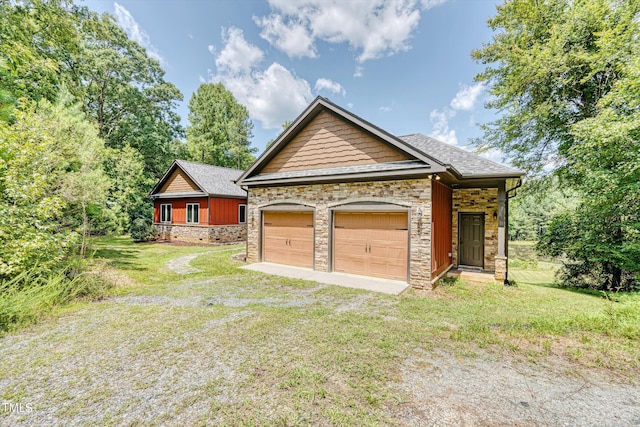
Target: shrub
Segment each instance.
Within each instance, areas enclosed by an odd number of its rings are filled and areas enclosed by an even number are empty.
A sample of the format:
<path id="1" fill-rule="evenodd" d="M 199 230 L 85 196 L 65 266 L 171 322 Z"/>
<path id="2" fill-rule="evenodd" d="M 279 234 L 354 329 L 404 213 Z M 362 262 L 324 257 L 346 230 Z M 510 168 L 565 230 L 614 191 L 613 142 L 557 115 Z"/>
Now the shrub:
<path id="1" fill-rule="evenodd" d="M 156 238 L 157 234 L 156 230 L 152 223 L 149 219 L 139 217 L 134 220 L 131 225 L 130 230 L 130 234 L 134 241 L 139 242 L 151 240 Z"/>
<path id="2" fill-rule="evenodd" d="M 77 273 L 69 269 L 52 273 L 46 276 L 36 269 L 31 269 L 20 274 L 9 280 L 0 281 L 0 332 L 10 331 L 20 326 L 36 322 L 41 318 L 48 314 L 56 307 L 68 303 L 77 298 L 85 298 L 93 300 L 103 297 L 107 293 L 110 286 L 98 276 L 94 274 Z"/>

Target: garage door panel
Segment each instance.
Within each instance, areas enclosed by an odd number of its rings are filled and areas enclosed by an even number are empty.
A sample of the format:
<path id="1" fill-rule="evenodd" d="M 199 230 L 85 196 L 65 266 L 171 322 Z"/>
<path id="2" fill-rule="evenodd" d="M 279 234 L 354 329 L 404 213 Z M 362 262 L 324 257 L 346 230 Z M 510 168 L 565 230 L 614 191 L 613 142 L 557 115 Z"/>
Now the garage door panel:
<path id="1" fill-rule="evenodd" d="M 313 227 L 313 214 L 309 212 L 284 212 L 270 211 L 264 213 L 263 261 L 303 267 L 313 267 L 314 232 Z"/>
<path id="2" fill-rule="evenodd" d="M 408 233 L 408 213 L 362 212 L 336 212 L 334 216 L 334 270 L 344 272 L 400 280 L 407 280 Z"/>

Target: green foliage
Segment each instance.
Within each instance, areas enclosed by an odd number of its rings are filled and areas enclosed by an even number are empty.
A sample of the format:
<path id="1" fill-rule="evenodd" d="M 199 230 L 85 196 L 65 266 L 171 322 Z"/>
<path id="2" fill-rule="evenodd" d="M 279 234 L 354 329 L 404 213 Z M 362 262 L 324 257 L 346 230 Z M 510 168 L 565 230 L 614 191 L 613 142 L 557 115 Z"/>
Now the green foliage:
<path id="1" fill-rule="evenodd" d="M 104 163 L 107 173 L 112 183 L 108 197 L 105 212 L 101 217 L 102 221 L 98 230 L 105 234 L 120 234 L 128 230 L 132 219 L 142 216 L 151 217 L 151 202 L 147 199 L 148 189 L 155 181 L 145 176 L 144 168 L 144 158 L 139 151 L 129 146 L 125 146 L 120 149 L 107 148 Z"/>
<path id="2" fill-rule="evenodd" d="M 10 277 L 37 266 L 44 271 L 57 269 L 69 255 L 79 236 L 70 229 L 61 227 L 61 221 L 68 204 L 59 190 L 61 179 L 67 168 L 77 168 L 74 147 L 56 137 L 60 117 L 57 110 L 46 102 L 40 110 L 28 105 L 24 110 L 15 110 L 16 123 L 12 125 L 0 122 L 0 221 L 0 277 Z"/>
<path id="3" fill-rule="evenodd" d="M 96 122 L 101 136 L 108 147 L 119 149 L 129 146 L 139 151 L 144 160 L 145 174 L 150 177 L 159 178 L 172 161 L 170 146 L 175 138 L 182 135 L 179 116 L 173 111 L 177 102 L 182 100 L 182 94 L 174 85 L 164 80 L 164 71 L 157 60 L 148 57 L 143 47 L 128 38 L 123 29 L 116 25 L 112 16 L 92 14 L 81 20 L 79 29 L 82 40 L 82 56 L 74 59 L 72 74 L 73 89 L 83 101 L 86 111 Z"/>
<path id="4" fill-rule="evenodd" d="M 579 201 L 574 208 L 555 212 L 537 246 L 543 254 L 554 256 L 564 253 L 569 259 L 559 276 L 565 285 L 614 290 L 635 289 L 640 272 L 640 118 L 638 110 L 640 102 L 640 45 L 638 21 L 640 1 L 615 2 L 607 0 L 572 1 L 566 0 L 510 0 L 498 8 L 498 15 L 489 21 L 491 27 L 498 31 L 492 42 L 472 54 L 478 60 L 492 65 L 476 78 L 488 84 L 493 99 L 488 106 L 502 111 L 501 118 L 485 127 L 485 142 L 509 155 L 517 165 L 538 173 L 554 164 L 554 173 L 577 192 Z"/>
<path id="5" fill-rule="evenodd" d="M 69 91 L 88 119 L 97 125 L 98 135 L 112 151 L 107 153 L 104 168 L 115 185 L 109 189 L 108 204 L 90 203 L 86 208 L 88 223 L 94 223 L 101 232 L 122 232 L 127 230 L 132 219 L 149 209 L 148 192 L 175 157 L 176 140 L 185 134 L 174 111 L 177 102 L 182 100 L 182 95 L 174 85 L 164 80 L 164 71 L 158 61 L 147 56 L 144 48 L 128 38 L 123 29 L 117 26 L 113 17 L 107 14 L 99 15 L 82 6 L 75 6 L 72 1 L 56 0 L 28 0 L 24 2 L 0 2 L 0 120 L 4 119 L 12 106 L 12 96 L 38 101 L 44 99 L 55 102 L 61 92 Z M 122 181 L 119 172 L 133 173 Z M 118 158 L 119 171 L 114 166 L 113 158 Z M 95 178 L 94 183 L 107 182 Z M 140 173 L 138 162 L 143 166 Z"/>
<path id="6" fill-rule="evenodd" d="M 137 242 L 141 242 L 151 240 L 155 238 L 157 234 L 155 227 L 154 227 L 150 218 L 136 218 L 132 223 L 129 231 L 132 239 Z"/>
<path id="7" fill-rule="evenodd" d="M 579 200 L 575 191 L 566 186 L 562 186 L 559 180 L 555 177 L 526 181 L 518 191 L 517 196 L 509 201 L 509 236 L 511 240 L 530 241 L 538 239 L 544 232 L 552 218 L 558 214 L 575 208 Z"/>
<path id="8" fill-rule="evenodd" d="M 555 218 L 550 228 L 540 241 L 539 248 L 549 254 L 565 252 L 572 261 L 566 264 L 563 276 L 565 283 L 597 289 L 618 290 L 629 290 L 639 287 L 640 271 L 640 110 L 640 62 L 636 59 L 632 64 L 628 76 L 617 82 L 613 90 L 599 102 L 600 112 L 596 117 L 577 123 L 572 132 L 582 142 L 571 149 L 574 185 L 582 191 L 582 201 L 576 210 Z"/>
<path id="9" fill-rule="evenodd" d="M 13 330 L 20 326 L 36 322 L 44 316 L 48 314 L 56 307 L 67 303 L 78 298 L 96 299 L 103 296 L 108 292 L 109 286 L 99 276 L 92 274 L 73 275 L 72 270 L 63 270 L 43 275 L 41 270 L 37 269 L 26 270 L 9 280 L 0 280 L 0 333 Z"/>
<path id="10" fill-rule="evenodd" d="M 634 21 L 640 9 L 639 1 L 635 0 L 616 2 L 608 0 L 508 0 L 497 8 L 497 15 L 489 20 L 489 25 L 496 33 L 492 42 L 473 52 L 473 59 L 489 65 L 476 79 L 487 84 L 492 98 L 486 105 L 503 113 L 497 121 L 483 126 L 485 134 L 477 143 L 497 148 L 510 157 L 515 165 L 537 173 L 550 164 L 562 165 L 576 141 L 571 128 L 576 122 L 598 115 L 597 102 L 610 91 L 618 80 L 624 76 L 623 68 L 636 53 L 637 25 Z"/>
<path id="11" fill-rule="evenodd" d="M 238 103 L 231 92 L 226 89 L 221 83 L 205 83 L 200 86 L 189 102 L 189 118 L 190 124 L 187 130 L 187 148 L 191 160 L 208 164 L 241 169 L 247 168 L 255 159 L 253 155 L 257 149 L 250 147 L 250 141 L 253 125 L 250 121 L 246 107 Z"/>

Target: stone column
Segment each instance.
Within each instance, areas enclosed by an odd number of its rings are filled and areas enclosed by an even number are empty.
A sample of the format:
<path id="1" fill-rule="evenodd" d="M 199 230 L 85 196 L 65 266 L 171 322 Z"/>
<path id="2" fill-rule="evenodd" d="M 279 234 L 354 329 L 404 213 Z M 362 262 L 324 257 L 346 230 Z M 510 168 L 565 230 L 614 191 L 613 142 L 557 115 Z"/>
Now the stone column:
<path id="1" fill-rule="evenodd" d="M 498 252 L 495 259 L 495 280 L 504 282 L 507 278 L 507 257 L 506 253 L 507 241 L 506 219 L 507 211 L 507 197 L 505 189 L 505 183 L 503 180 L 498 189 Z"/>

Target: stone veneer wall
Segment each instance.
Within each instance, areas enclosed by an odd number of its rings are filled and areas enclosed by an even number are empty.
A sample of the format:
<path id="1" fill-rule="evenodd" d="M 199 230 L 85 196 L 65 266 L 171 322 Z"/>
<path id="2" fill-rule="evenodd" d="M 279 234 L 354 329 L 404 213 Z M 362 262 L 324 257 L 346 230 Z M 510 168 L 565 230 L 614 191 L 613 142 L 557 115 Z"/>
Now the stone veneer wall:
<path id="1" fill-rule="evenodd" d="M 247 262 L 256 262 L 260 260 L 259 248 L 260 228 L 260 208 L 272 204 L 284 203 L 293 204 L 305 204 L 315 208 L 315 269 L 319 271 L 329 271 L 329 222 L 330 208 L 341 203 L 362 202 L 383 202 L 400 204 L 410 208 L 410 274 L 409 283 L 414 287 L 431 289 L 431 181 L 427 179 L 415 179 L 413 180 L 400 180 L 308 185 L 269 187 L 250 187 L 248 193 L 248 243 Z"/>
<path id="2" fill-rule="evenodd" d="M 162 240 L 181 241 L 193 243 L 219 243 L 217 244 L 244 242 L 246 240 L 247 230 L 246 224 L 214 226 L 188 225 L 155 224 L 158 234 L 158 238 Z"/>
<path id="3" fill-rule="evenodd" d="M 453 189 L 452 226 L 452 256 L 454 265 L 458 266 L 458 240 L 459 224 L 458 226 L 459 213 L 485 213 L 484 236 L 484 270 L 494 271 L 496 267 L 496 257 L 498 250 L 498 220 L 493 218 L 493 214 L 498 211 L 498 188 L 475 188 L 473 189 Z"/>

